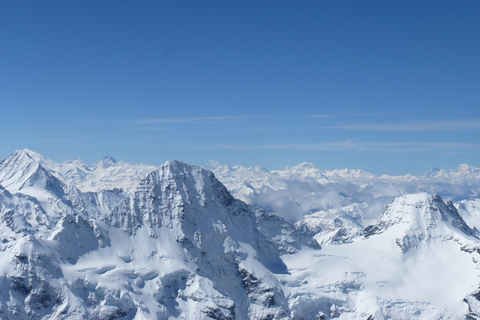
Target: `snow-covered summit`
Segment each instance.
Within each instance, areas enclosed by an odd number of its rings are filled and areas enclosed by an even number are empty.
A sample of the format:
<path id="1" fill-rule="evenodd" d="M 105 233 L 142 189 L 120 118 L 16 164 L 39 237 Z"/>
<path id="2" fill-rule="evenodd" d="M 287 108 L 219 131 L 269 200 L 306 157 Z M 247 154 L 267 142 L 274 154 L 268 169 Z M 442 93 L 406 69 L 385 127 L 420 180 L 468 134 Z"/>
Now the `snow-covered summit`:
<path id="1" fill-rule="evenodd" d="M 64 196 L 65 185 L 51 174 L 38 162 L 33 158 L 24 150 L 17 150 L 9 157 L 0 163 L 0 184 L 6 189 L 13 193 L 21 192 L 34 197 L 41 198 L 47 193 L 60 197 Z"/>
<path id="2" fill-rule="evenodd" d="M 32 176 L 36 172 L 41 169 L 39 163 L 34 160 L 28 153 L 23 150 L 17 150 L 6 159 L 0 163 L 0 184 L 2 184 L 4 188 L 6 188 L 13 192 L 20 190 L 27 182 Z"/>
<path id="3" fill-rule="evenodd" d="M 104 169 L 108 168 L 116 164 L 117 162 L 112 156 L 108 155 L 106 156 L 92 166 L 94 168 L 100 167 Z"/>
<path id="4" fill-rule="evenodd" d="M 215 223 L 221 223 L 224 231 L 227 226 L 241 216 L 241 223 L 236 226 L 230 225 L 231 230 L 244 242 L 248 243 L 258 237 L 256 225 L 258 219 L 262 220 L 268 214 L 254 209 L 234 198 L 222 183 L 216 179 L 214 173 L 198 166 L 190 165 L 176 160 L 167 162 L 149 174 L 139 184 L 135 191 L 126 199 L 122 201 L 109 217 L 112 224 L 119 227 L 131 234 L 144 225 L 156 230 L 162 227 L 167 227 L 173 230 L 178 241 L 195 243 L 199 239 L 195 234 L 199 232 L 206 234 L 213 234 L 218 232 Z M 306 240 L 291 227 L 289 236 L 285 235 L 285 243 L 281 244 L 285 249 L 290 246 L 293 251 L 303 245 L 316 245 L 310 240 Z M 271 223 L 280 224 L 287 223 L 279 218 Z M 287 237 L 291 240 L 290 244 L 286 241 Z"/>
<path id="5" fill-rule="evenodd" d="M 429 241 L 434 238 L 442 238 L 447 239 L 452 237 L 452 235 L 460 236 L 467 239 L 473 239 L 478 240 L 478 231 L 474 230 L 468 226 L 455 207 L 450 203 L 445 203 L 438 195 L 422 193 L 401 196 L 393 200 L 379 219 L 375 225 L 371 226 L 366 229 L 366 237 L 387 232 L 395 234 L 397 246 L 404 252 L 405 252 L 418 245 L 422 241 Z"/>
<path id="6" fill-rule="evenodd" d="M 305 278 L 305 286 L 296 289 L 300 299 L 304 298 L 308 301 L 316 301 L 316 305 L 320 305 L 326 295 L 336 299 L 335 308 L 321 311 L 327 319 L 443 319 L 476 319 L 480 314 L 480 291 L 478 287 L 480 250 L 477 232 L 467 226 L 454 207 L 436 195 L 422 193 L 402 196 L 395 198 L 375 224 L 365 230 L 367 236 L 355 238 L 352 242 L 336 245 L 323 244 L 321 253 L 310 260 L 301 252 L 296 255 L 284 258 L 294 279 Z M 290 277 L 285 277 L 288 283 Z"/>
<path id="7" fill-rule="evenodd" d="M 26 154 L 27 154 L 34 160 L 38 162 L 41 162 L 46 160 L 42 155 L 38 153 L 27 148 L 25 148 L 21 150 L 17 150 L 13 153 L 22 152 Z"/>
<path id="8" fill-rule="evenodd" d="M 168 242 L 168 247 L 145 253 L 133 247 L 129 251 L 123 248 L 122 252 L 137 263 L 141 263 L 145 255 L 153 255 L 152 259 L 161 258 L 173 264 L 176 259 L 176 273 L 165 274 L 165 270 L 158 269 L 154 272 L 162 277 L 175 279 L 183 284 L 183 291 L 169 293 L 170 297 L 182 306 L 183 317 L 200 317 L 200 311 L 206 308 L 201 299 L 190 301 L 187 306 L 182 302 L 185 298 L 190 299 L 192 289 L 205 297 L 214 293 L 217 298 L 211 301 L 209 307 L 224 319 L 244 318 L 259 319 L 268 315 L 273 318 L 290 313 L 283 288 L 274 274 L 286 272 L 286 267 L 280 258 L 281 254 L 297 252 L 303 246 L 314 248 L 320 248 L 313 240 L 297 231 L 283 219 L 255 210 L 241 201 L 235 199 L 215 177 L 213 173 L 197 166 L 187 164 L 180 161 L 168 161 L 145 177 L 131 194 L 119 204 L 105 220 L 112 227 L 109 232 L 115 234 L 117 228 L 123 232 L 116 237 L 139 239 L 148 247 L 154 245 L 158 239 Z M 201 289 L 194 289 L 191 284 L 185 284 L 186 277 L 198 281 L 208 281 Z M 165 314 L 159 306 L 151 306 L 149 312 Z M 104 281 L 116 281 L 112 276 L 102 277 Z M 105 255 L 112 255 L 111 250 L 105 247 Z M 185 279 L 178 278 L 182 275 Z"/>
<path id="9" fill-rule="evenodd" d="M 228 192 L 214 177 L 212 173 L 200 167 L 188 165 L 179 161 L 168 161 L 157 169 L 146 176 L 131 195 L 129 199 L 124 200 L 123 205 L 116 209 L 111 215 L 115 225 L 121 224 L 124 228 L 133 231 L 142 225 L 146 223 L 160 227 L 163 225 L 171 225 L 171 222 L 163 221 L 160 220 L 163 215 L 169 215 L 171 219 L 179 219 L 184 213 L 186 207 L 194 211 L 205 211 L 205 207 L 209 204 L 213 206 L 226 204 L 233 201 L 233 197 Z M 143 203 L 139 206 L 133 206 L 134 210 L 130 210 L 129 214 L 125 216 L 123 209 L 132 208 L 132 202 L 138 202 Z"/>
<path id="10" fill-rule="evenodd" d="M 422 176 L 426 178 L 447 179 L 480 179 L 480 169 L 470 165 L 466 164 L 461 164 L 455 169 L 443 169 L 433 168 Z"/>

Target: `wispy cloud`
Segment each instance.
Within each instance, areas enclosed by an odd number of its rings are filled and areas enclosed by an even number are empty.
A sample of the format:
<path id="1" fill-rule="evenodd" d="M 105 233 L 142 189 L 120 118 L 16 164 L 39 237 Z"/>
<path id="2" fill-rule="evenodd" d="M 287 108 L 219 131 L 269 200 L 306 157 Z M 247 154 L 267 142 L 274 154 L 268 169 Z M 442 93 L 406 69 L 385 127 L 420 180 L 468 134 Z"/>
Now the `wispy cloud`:
<path id="1" fill-rule="evenodd" d="M 162 148 L 179 149 L 210 150 L 281 150 L 304 151 L 368 151 L 391 152 L 448 152 L 467 153 L 480 151 L 480 143 L 462 143 L 440 142 L 374 142 L 361 142 L 348 140 L 346 141 L 306 144 L 275 144 L 253 145 L 229 144 L 207 145 L 161 145 Z"/>
<path id="2" fill-rule="evenodd" d="M 291 116 L 290 119 L 296 118 L 323 119 L 324 124 L 323 129 L 347 130 L 356 131 L 399 132 L 444 132 L 467 131 L 480 131 L 480 119 L 434 120 L 408 122 L 378 123 L 353 123 L 345 124 L 347 118 L 391 116 L 395 114 L 367 113 L 350 114 L 339 114 L 335 115 L 319 114 L 301 115 Z M 130 129 L 135 130 L 155 131 L 173 129 L 176 125 L 193 124 L 224 124 L 235 123 L 237 129 L 249 131 L 272 131 L 271 125 L 276 123 L 274 119 L 281 119 L 285 117 L 277 116 L 209 116 L 207 117 L 176 117 L 154 118 L 114 119 L 95 119 L 83 120 L 89 122 L 101 122 L 128 125 Z M 251 126 L 251 123 L 243 120 L 253 120 L 266 120 L 269 125 L 265 127 L 259 126 Z M 245 127 L 241 128 L 242 123 Z"/>
<path id="3" fill-rule="evenodd" d="M 321 119 L 329 119 L 336 118 L 334 119 L 345 118 L 366 117 L 373 117 L 388 116 L 392 116 L 397 114 L 395 113 L 344 113 L 340 114 L 305 114 L 301 116 L 306 118 Z"/>
<path id="4" fill-rule="evenodd" d="M 210 160 L 206 162 L 205 165 L 207 168 L 211 168 L 213 169 L 217 168 L 221 166 L 221 163 L 217 161 L 213 160 Z"/>
<path id="5" fill-rule="evenodd" d="M 335 115 L 321 114 L 306 114 L 301 116 L 304 116 L 302 117 L 309 118 L 332 118 L 336 117 Z"/>
<path id="6" fill-rule="evenodd" d="M 167 131 L 170 129 L 166 127 L 156 126 L 150 126 L 152 125 L 146 126 L 141 126 L 137 125 L 135 126 L 129 127 L 130 130 L 137 131 Z"/>
<path id="7" fill-rule="evenodd" d="M 246 117 L 234 116 L 215 116 L 211 117 L 186 117 L 164 118 L 154 118 L 134 119 L 130 120 L 130 123 L 143 124 L 174 124 L 197 123 L 216 123 L 243 119 Z"/>
<path id="8" fill-rule="evenodd" d="M 71 143 L 80 142 L 89 141 L 92 139 L 78 138 L 44 138 L 42 139 L 32 139 L 32 141 L 43 143 L 51 144 L 66 143 Z"/>
<path id="9" fill-rule="evenodd" d="M 243 131 L 258 132 L 264 132 L 278 130 L 277 128 L 264 128 L 259 127 L 255 128 L 245 128 L 239 129 Z"/>
<path id="10" fill-rule="evenodd" d="M 118 118 L 114 119 L 110 118 L 98 119 L 86 119 L 82 121 L 88 122 L 111 123 L 125 124 L 136 125 L 144 125 L 167 124 L 174 124 L 197 123 L 217 123 L 238 120 L 246 119 L 248 117 L 242 116 L 210 116 L 208 117 L 170 117 L 160 118 L 156 117 L 148 118 L 134 118 L 126 119 Z"/>
<path id="11" fill-rule="evenodd" d="M 429 121 L 409 122 L 401 123 L 379 124 L 342 125 L 328 127 L 334 129 L 352 130 L 369 131 L 439 131 L 437 132 L 445 131 L 475 131 L 480 130 L 480 119 L 466 119 L 462 120 L 451 120 Z"/>

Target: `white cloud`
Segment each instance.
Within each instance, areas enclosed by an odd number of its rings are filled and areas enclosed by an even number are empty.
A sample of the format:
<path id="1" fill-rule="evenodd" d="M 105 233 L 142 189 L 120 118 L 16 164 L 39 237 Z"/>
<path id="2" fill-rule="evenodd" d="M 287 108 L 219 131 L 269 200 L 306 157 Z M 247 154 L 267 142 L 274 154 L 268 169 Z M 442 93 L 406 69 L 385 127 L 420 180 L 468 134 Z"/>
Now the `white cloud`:
<path id="1" fill-rule="evenodd" d="M 344 118 L 365 117 L 374 117 L 385 116 L 389 116 L 396 115 L 393 113 L 344 113 L 340 114 L 308 114 L 302 115 L 303 117 L 317 119 L 322 119 L 336 118 L 336 119 L 340 118 Z"/>
<path id="2" fill-rule="evenodd" d="M 134 119 L 130 121 L 138 124 L 172 124 L 195 123 L 212 123 L 243 119 L 245 117 L 225 116 L 216 116 L 212 117 L 187 117 L 165 118 L 156 118 Z"/>
<path id="3" fill-rule="evenodd" d="M 330 126 L 329 128 L 334 129 L 369 131 L 441 131 L 475 131 L 480 130 L 480 119 L 465 119 L 461 120 L 447 120 L 425 121 L 400 123 L 380 124 L 371 124 Z"/>
<path id="4" fill-rule="evenodd" d="M 337 117 L 333 115 L 321 114 L 310 114 L 308 115 L 303 115 L 303 117 L 310 118 L 330 118 Z"/>
<path id="5" fill-rule="evenodd" d="M 371 151 L 394 152 L 425 152 L 429 151 L 452 152 L 470 152 L 480 150 L 480 143 L 462 143 L 440 142 L 396 142 L 392 143 L 388 142 L 357 142 L 348 140 L 346 141 L 321 143 L 307 144 L 278 144 L 256 145 L 240 145 L 234 144 L 212 145 L 178 146 L 174 147 L 189 149 L 202 149 L 207 150 L 211 149 L 238 150 L 286 150 L 309 151 Z"/>
<path id="6" fill-rule="evenodd" d="M 214 160 L 210 160 L 205 163 L 205 166 L 210 169 L 215 169 L 221 166 L 222 164 L 219 162 Z"/>

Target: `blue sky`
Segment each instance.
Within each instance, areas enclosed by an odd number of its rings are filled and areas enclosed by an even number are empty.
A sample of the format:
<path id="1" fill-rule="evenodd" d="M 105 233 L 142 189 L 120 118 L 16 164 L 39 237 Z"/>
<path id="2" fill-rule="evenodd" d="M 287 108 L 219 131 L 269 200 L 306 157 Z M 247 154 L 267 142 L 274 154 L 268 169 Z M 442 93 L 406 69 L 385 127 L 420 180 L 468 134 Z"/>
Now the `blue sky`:
<path id="1" fill-rule="evenodd" d="M 278 169 L 308 160 L 321 169 L 360 168 L 378 174 L 422 173 L 432 167 L 453 168 L 464 162 L 480 168 L 480 1 L 122 1 L 1 1 L 0 10 L 0 158 L 5 158 L 16 149 L 29 148 L 57 161 L 78 157 L 90 164 L 108 154 L 123 161 L 158 165 L 172 158 L 201 165 L 213 160 L 223 164 L 247 166 L 261 164 L 270 169 Z"/>

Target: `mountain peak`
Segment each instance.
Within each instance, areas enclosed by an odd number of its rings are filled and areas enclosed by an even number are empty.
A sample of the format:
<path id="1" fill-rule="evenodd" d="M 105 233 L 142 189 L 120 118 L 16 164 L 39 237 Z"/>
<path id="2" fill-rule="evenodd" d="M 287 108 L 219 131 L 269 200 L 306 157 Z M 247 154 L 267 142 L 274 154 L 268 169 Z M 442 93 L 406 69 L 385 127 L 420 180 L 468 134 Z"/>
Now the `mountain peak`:
<path id="1" fill-rule="evenodd" d="M 281 313 L 288 309 L 285 296 L 278 281 L 269 274 L 287 272 L 286 267 L 279 255 L 286 253 L 294 253 L 303 246 L 319 247 L 314 240 L 298 232 L 287 222 L 278 217 L 255 211 L 252 207 L 234 198 L 223 185 L 217 180 L 212 172 L 180 161 L 173 160 L 165 163 L 140 182 L 136 190 L 120 203 L 111 213 L 107 219 L 109 225 L 122 229 L 126 235 L 133 237 L 141 237 L 145 243 L 149 239 L 170 239 L 170 247 L 186 256 L 180 260 L 191 260 L 199 276 L 207 278 L 215 284 L 215 289 L 225 294 L 225 298 L 235 300 L 235 306 L 231 308 L 239 318 L 245 319 L 250 318 L 245 306 L 253 305 L 264 312 L 272 310 Z M 265 303 L 265 286 L 270 300 L 276 303 Z M 235 317 L 217 317 L 223 319 L 232 319 Z M 256 270 L 262 271 L 255 275 Z M 178 293 L 176 288 L 173 296 Z"/>
<path id="2" fill-rule="evenodd" d="M 40 154 L 27 148 L 26 148 L 22 150 L 16 150 L 18 151 L 22 151 L 28 155 L 29 157 L 38 162 L 42 162 L 41 161 L 46 159 Z"/>
<path id="3" fill-rule="evenodd" d="M 395 198 L 387 208 L 374 226 L 365 228 L 366 236 L 390 232 L 396 239 L 396 244 L 401 248 L 402 252 L 406 252 L 413 247 L 417 246 L 420 241 L 451 236 L 453 234 L 468 238 L 477 238 L 477 232 L 471 229 L 459 214 L 454 206 L 450 203 L 446 203 L 436 194 L 421 193 L 417 194 L 410 194 Z"/>
<path id="4" fill-rule="evenodd" d="M 432 168 L 422 176 L 425 177 L 430 178 L 445 179 L 476 179 L 480 178 L 480 169 L 470 165 L 466 164 L 460 164 L 457 169 L 442 169 Z"/>
<path id="5" fill-rule="evenodd" d="M 304 168 L 308 169 L 315 168 L 313 164 L 309 162 L 303 162 L 299 164 L 294 167 L 295 168 Z"/>
<path id="6" fill-rule="evenodd" d="M 17 150 L 13 153 L 6 159 L 0 163 L 0 183 L 3 187 L 12 191 L 16 192 L 20 189 L 22 185 L 38 168 L 40 166 L 38 162 L 33 159 L 25 150 Z"/>
<path id="7" fill-rule="evenodd" d="M 458 168 L 458 171 L 463 172 L 473 173 L 479 170 L 475 167 L 467 164 L 460 164 Z"/>
<path id="8" fill-rule="evenodd" d="M 256 166 L 252 166 L 248 169 L 258 174 L 261 173 L 266 173 L 269 171 L 261 165 L 254 165 Z"/>
<path id="9" fill-rule="evenodd" d="M 9 159 L 13 159 L 18 160 L 16 159 L 25 160 L 31 161 L 34 160 L 30 153 L 35 154 L 37 154 L 27 149 L 18 149 L 14 152 L 13 152 L 7 160 Z"/>
<path id="10" fill-rule="evenodd" d="M 196 241 L 194 234 L 199 233 L 209 234 L 219 230 L 214 231 L 216 227 L 212 227 L 212 221 L 215 225 L 220 221 L 233 221 L 242 215 L 243 227 L 235 226 L 237 237 L 242 233 L 240 229 L 249 225 L 250 231 L 243 230 L 244 234 L 250 232 L 254 232 L 256 221 L 263 213 L 257 215 L 254 210 L 243 202 L 235 199 L 221 182 L 217 180 L 212 172 L 201 167 L 174 160 L 170 160 L 151 173 L 140 182 L 134 193 L 120 205 L 115 208 L 110 216 L 110 221 L 114 226 L 121 227 L 128 233 L 133 234 L 143 226 L 149 227 L 153 234 L 157 233 L 160 227 L 167 227 L 172 229 L 177 241 Z M 242 241 L 247 242 L 251 240 L 247 235 Z M 273 225 L 284 223 L 282 218 Z M 282 247 L 293 246 L 293 242 Z"/>
<path id="11" fill-rule="evenodd" d="M 106 156 L 100 160 L 94 165 L 95 167 L 108 168 L 116 164 L 118 162 L 110 155 L 108 155 Z"/>
<path id="12" fill-rule="evenodd" d="M 141 202 L 147 202 L 154 199 L 149 208 L 140 208 L 131 212 L 135 224 L 131 224 L 123 214 L 117 215 L 114 214 L 113 219 L 117 225 L 123 225 L 125 230 L 129 232 L 133 232 L 142 225 L 146 224 L 159 227 L 163 225 L 172 225 L 171 220 L 176 220 L 186 212 L 189 211 L 196 212 L 205 211 L 207 206 L 214 208 L 221 203 L 228 203 L 234 199 L 222 184 L 214 177 L 213 173 L 198 166 L 192 165 L 176 160 L 170 160 L 165 163 L 149 174 L 139 183 L 130 201 Z M 173 206 L 176 210 L 165 210 L 166 206 Z M 162 216 L 165 214 L 169 216 Z"/>
<path id="13" fill-rule="evenodd" d="M 379 221 L 385 222 L 388 221 L 393 222 L 396 224 L 400 223 L 417 225 L 422 224 L 424 228 L 428 229 L 437 225 L 439 221 L 447 222 L 453 224 L 457 227 L 460 225 L 467 227 L 465 223 L 458 213 L 453 205 L 445 203 L 438 194 L 419 193 L 405 195 L 395 198 L 382 215 Z"/>
<path id="14" fill-rule="evenodd" d="M 180 168 L 191 167 L 196 167 L 200 168 L 200 167 L 183 162 L 179 160 L 170 160 L 159 166 L 162 167 Z"/>
<path id="15" fill-rule="evenodd" d="M 440 170 L 439 168 L 435 167 L 431 167 L 429 171 L 427 173 L 428 175 L 432 175 L 439 172 Z"/>

